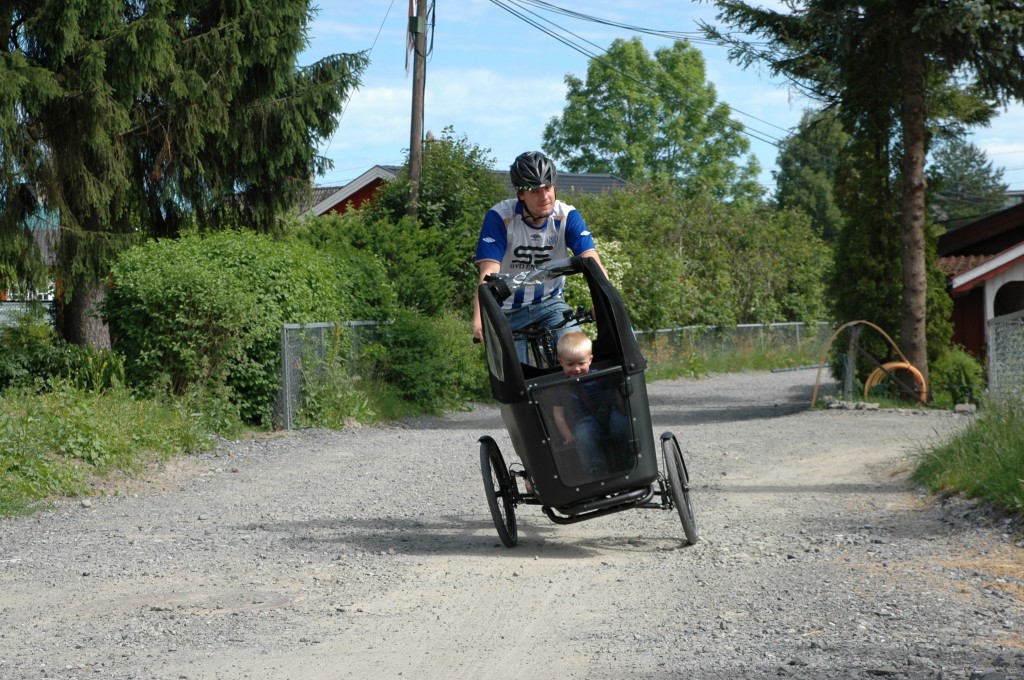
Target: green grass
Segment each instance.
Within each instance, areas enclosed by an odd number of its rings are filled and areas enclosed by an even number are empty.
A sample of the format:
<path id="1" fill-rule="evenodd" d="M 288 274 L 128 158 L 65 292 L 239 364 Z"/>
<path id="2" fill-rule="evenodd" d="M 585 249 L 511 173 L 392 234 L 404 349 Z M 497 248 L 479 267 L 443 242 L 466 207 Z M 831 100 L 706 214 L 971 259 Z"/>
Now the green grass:
<path id="1" fill-rule="evenodd" d="M 933 493 L 961 493 L 967 497 L 981 500 L 995 507 L 1024 519 L 1024 404 L 1011 401 L 1000 403 L 985 403 L 975 421 L 945 444 L 922 453 L 912 478 Z"/>
<path id="2" fill-rule="evenodd" d="M 650 381 L 689 377 L 695 378 L 714 373 L 728 373 L 758 370 L 772 370 L 814 365 L 818 365 L 820 348 L 808 343 L 802 348 L 775 347 L 763 348 L 747 344 L 725 350 L 713 351 L 675 350 L 656 348 L 648 355 L 649 363 L 647 376 Z"/>
<path id="3" fill-rule="evenodd" d="M 0 400 L 0 514 L 8 515 L 28 512 L 54 498 L 91 494 L 95 485 L 115 471 L 135 474 L 147 464 L 180 454 L 211 449 L 213 444 L 210 434 L 215 432 L 229 436 L 239 434 L 242 429 L 236 413 L 224 408 L 222 401 L 201 395 L 191 395 L 173 400 L 140 399 L 121 386 L 96 393 L 58 380 L 44 394 L 26 390 L 7 390 Z"/>

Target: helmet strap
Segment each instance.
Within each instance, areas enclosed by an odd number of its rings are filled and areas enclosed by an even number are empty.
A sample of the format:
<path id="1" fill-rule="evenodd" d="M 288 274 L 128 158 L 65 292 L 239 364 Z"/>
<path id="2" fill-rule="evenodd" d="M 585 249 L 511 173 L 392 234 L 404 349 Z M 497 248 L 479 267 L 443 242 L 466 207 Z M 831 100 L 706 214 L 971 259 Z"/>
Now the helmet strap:
<path id="1" fill-rule="evenodd" d="M 525 201 L 524 202 L 520 197 L 519 201 L 522 208 L 523 213 L 528 216 L 531 220 L 536 221 L 544 222 L 552 213 L 542 217 L 533 214 L 529 209 Z"/>

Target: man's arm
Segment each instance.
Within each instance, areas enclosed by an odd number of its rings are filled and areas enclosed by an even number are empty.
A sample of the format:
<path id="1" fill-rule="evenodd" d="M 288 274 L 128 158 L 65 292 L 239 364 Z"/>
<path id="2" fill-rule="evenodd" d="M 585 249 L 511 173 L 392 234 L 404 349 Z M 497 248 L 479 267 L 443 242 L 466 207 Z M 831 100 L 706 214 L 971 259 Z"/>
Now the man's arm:
<path id="1" fill-rule="evenodd" d="M 500 263 L 493 260 L 482 260 L 477 263 L 479 268 L 479 277 L 477 286 L 483 283 L 487 275 L 498 273 L 500 269 Z M 477 340 L 482 341 L 482 322 L 480 305 L 478 296 L 474 292 L 473 337 Z"/>

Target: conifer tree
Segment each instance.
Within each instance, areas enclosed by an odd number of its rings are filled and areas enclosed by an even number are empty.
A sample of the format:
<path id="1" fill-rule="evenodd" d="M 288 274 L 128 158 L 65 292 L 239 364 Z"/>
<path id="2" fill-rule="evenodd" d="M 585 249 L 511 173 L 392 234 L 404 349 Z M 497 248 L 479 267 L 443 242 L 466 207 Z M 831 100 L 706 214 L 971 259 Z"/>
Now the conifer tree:
<path id="1" fill-rule="evenodd" d="M 313 16 L 309 0 L 219 2 L 215 0 L 8 0 L 0 3 L 0 202 L 0 288 L 33 274 L 31 234 L 25 228 L 27 215 L 45 215 L 61 225 L 55 272 L 65 302 L 63 332 L 69 341 L 104 345 L 103 333 L 90 311 L 102 292 L 101 282 L 117 252 L 146 236 L 174 236 L 184 227 L 217 228 L 232 223 L 260 230 L 272 230 L 277 214 L 295 204 L 327 161 L 316 154 L 317 143 L 335 132 L 338 114 L 368 61 L 363 54 L 340 54 L 300 68 L 297 57 L 307 44 L 307 27 Z"/>

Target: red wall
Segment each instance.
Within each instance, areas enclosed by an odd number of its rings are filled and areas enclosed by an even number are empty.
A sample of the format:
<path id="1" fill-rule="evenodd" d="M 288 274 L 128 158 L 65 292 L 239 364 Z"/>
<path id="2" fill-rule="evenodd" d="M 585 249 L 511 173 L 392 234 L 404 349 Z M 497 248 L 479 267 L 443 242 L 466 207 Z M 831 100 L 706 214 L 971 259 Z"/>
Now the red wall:
<path id="1" fill-rule="evenodd" d="M 963 346 L 967 351 L 980 360 L 984 360 L 985 350 L 984 286 L 976 286 L 967 293 L 953 299 L 952 321 L 954 329 L 953 342 Z"/>

